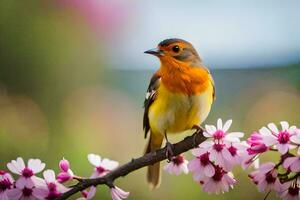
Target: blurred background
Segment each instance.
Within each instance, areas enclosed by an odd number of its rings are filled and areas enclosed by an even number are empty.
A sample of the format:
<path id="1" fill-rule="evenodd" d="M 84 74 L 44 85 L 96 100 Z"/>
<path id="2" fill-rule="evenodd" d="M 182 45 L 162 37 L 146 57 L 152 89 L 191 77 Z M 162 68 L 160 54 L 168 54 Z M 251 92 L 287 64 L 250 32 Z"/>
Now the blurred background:
<path id="1" fill-rule="evenodd" d="M 78 175 L 89 176 L 93 170 L 86 157 L 88 153 L 95 153 L 118 161 L 122 164 L 142 154 L 146 142 L 143 137 L 142 122 L 144 96 L 151 75 L 159 66 L 159 60 L 142 52 L 154 47 L 163 39 L 177 37 L 190 41 L 197 49 L 205 63 L 211 70 L 216 83 L 217 99 L 206 123 L 215 125 L 217 118 L 234 119 L 232 131 L 242 130 L 248 135 L 267 123 L 285 120 L 300 127 L 300 50 L 299 1 L 293 0 L 288 2 L 278 0 L 256 1 L 188 1 L 130 0 L 29 0 L 25 1 L 9 0 L 1 0 L 0 7 L 0 169 L 6 169 L 5 164 L 18 156 L 40 158 L 46 163 L 48 168 L 58 169 L 58 163 L 62 156 L 70 160 L 72 168 Z M 116 184 L 127 191 L 131 192 L 129 199 L 242 199 L 246 200 L 263 199 L 265 194 L 260 194 L 241 169 L 236 169 L 235 173 L 239 181 L 232 191 L 223 195 L 209 195 L 202 192 L 200 186 L 192 180 L 191 175 L 171 176 L 164 172 L 161 187 L 154 191 L 149 191 L 145 179 L 145 168 L 118 180 Z M 106 187 L 99 187 L 97 194 L 98 199 L 111 199 Z M 170 140 L 176 141 L 185 137 L 182 135 Z M 273 193 L 268 199 L 276 199 Z"/>

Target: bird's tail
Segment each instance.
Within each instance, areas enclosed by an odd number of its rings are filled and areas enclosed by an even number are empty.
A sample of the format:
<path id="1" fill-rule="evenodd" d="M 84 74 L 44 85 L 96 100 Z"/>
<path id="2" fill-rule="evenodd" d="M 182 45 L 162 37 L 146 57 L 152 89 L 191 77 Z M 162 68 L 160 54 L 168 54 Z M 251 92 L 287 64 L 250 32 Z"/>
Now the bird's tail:
<path id="1" fill-rule="evenodd" d="M 154 189 L 158 187 L 160 183 L 160 164 L 159 162 L 147 167 L 147 181 L 151 189 Z M 145 154 L 155 151 L 161 147 L 163 141 L 163 137 L 161 134 L 157 134 L 152 132 L 150 134 L 150 138 L 147 145 L 145 150 Z"/>

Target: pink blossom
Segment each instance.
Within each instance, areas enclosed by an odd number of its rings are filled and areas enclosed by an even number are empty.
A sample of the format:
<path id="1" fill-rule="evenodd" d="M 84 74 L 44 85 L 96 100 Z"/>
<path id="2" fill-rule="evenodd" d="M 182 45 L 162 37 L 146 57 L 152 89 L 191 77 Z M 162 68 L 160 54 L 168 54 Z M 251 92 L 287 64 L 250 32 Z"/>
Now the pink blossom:
<path id="1" fill-rule="evenodd" d="M 31 188 L 42 181 L 44 181 L 40 178 L 34 175 L 40 172 L 45 168 L 45 164 L 40 161 L 42 160 L 36 159 L 30 159 L 28 160 L 28 164 L 26 167 L 23 160 L 20 156 L 16 160 L 12 160 L 11 162 L 7 164 L 8 169 L 15 174 L 16 174 L 20 175 L 19 179 L 16 182 L 16 187 L 20 189 L 22 189 L 25 187 L 30 189 Z"/>
<path id="2" fill-rule="evenodd" d="M 289 127 L 289 123 L 285 121 L 281 121 L 283 122 L 280 122 L 282 130 L 279 131 L 275 124 L 274 123 L 270 123 L 268 124 L 268 128 L 264 127 L 259 130 L 259 133 L 262 135 L 262 139 L 265 145 L 269 147 L 275 145 L 275 146 L 281 154 L 285 154 L 286 153 L 291 149 L 295 148 L 296 146 L 291 143 L 291 138 L 293 138 L 293 140 L 297 141 L 294 136 L 296 133 L 296 127 L 294 126 Z"/>
<path id="3" fill-rule="evenodd" d="M 255 132 L 251 134 L 250 138 L 247 139 L 247 144 L 251 145 L 250 146 L 247 150 L 248 154 L 251 155 L 255 155 L 257 154 L 266 152 L 268 149 L 268 148 L 263 142 L 262 137 L 263 136 L 256 132 Z"/>
<path id="4" fill-rule="evenodd" d="M 298 156 L 289 157 L 285 159 L 283 164 L 284 168 L 289 170 L 293 172 L 300 172 L 300 148 L 298 151 Z"/>
<path id="5" fill-rule="evenodd" d="M 260 166 L 259 169 L 251 173 L 250 174 L 249 176 L 257 186 L 259 190 L 259 191 L 263 192 L 264 191 L 268 191 L 271 189 L 276 191 L 279 192 L 281 191 L 281 184 L 278 178 L 278 173 L 276 168 L 275 170 L 275 164 L 271 162 L 267 162 L 269 163 L 265 163 Z"/>
<path id="6" fill-rule="evenodd" d="M 205 137 L 210 138 L 211 138 L 220 142 L 220 141 L 235 142 L 240 142 L 240 138 L 244 136 L 244 133 L 240 132 L 233 132 L 227 133 L 232 123 L 232 120 L 229 120 L 225 122 L 224 127 L 221 119 L 218 119 L 217 122 L 217 127 L 213 125 L 206 125 L 205 128 L 206 129 L 204 133 L 203 133 Z"/>
<path id="7" fill-rule="evenodd" d="M 300 198 L 300 181 L 299 178 L 297 182 L 297 180 L 295 181 L 285 182 L 287 183 L 282 184 L 282 191 L 278 194 L 285 200 L 299 200 Z"/>
<path id="8" fill-rule="evenodd" d="M 7 194 L 9 190 L 10 189 L 14 186 L 13 185 L 14 181 L 11 175 L 5 171 L 0 170 L 0 200 L 8 200 L 8 196 Z"/>
<path id="9" fill-rule="evenodd" d="M 127 192 L 126 192 L 116 186 L 115 186 L 113 187 L 112 187 L 110 191 L 111 191 L 111 194 L 112 200 L 119 200 L 126 199 L 129 195 L 131 193 Z"/>
<path id="10" fill-rule="evenodd" d="M 231 143 L 230 145 L 226 145 L 230 147 L 227 147 L 227 148 L 230 153 L 232 157 L 232 161 L 233 163 L 238 165 L 242 164 L 242 163 L 244 159 L 244 154 L 247 148 L 246 144 L 242 143 Z"/>
<path id="11" fill-rule="evenodd" d="M 255 132 L 251 134 L 250 138 L 248 138 L 245 144 L 247 150 L 241 153 L 242 160 L 241 165 L 243 169 L 244 169 L 248 168 L 251 164 L 255 164 L 254 167 L 257 168 L 258 168 L 259 160 L 258 158 L 259 154 L 263 153 L 269 150 L 269 149 L 263 142 L 262 137 L 263 139 L 262 135 L 256 132 Z"/>
<path id="12" fill-rule="evenodd" d="M 111 171 L 117 168 L 119 164 L 117 161 L 110 160 L 106 158 L 102 159 L 101 158 L 99 155 L 93 154 L 89 154 L 88 157 L 89 162 L 94 166 L 95 166 L 94 171 L 91 177 L 92 178 L 100 177 L 105 175 Z"/>
<path id="13" fill-rule="evenodd" d="M 171 162 L 164 166 L 164 171 L 165 169 L 168 173 L 178 175 L 182 173 L 188 174 L 188 169 L 187 164 L 188 166 L 188 162 L 182 155 L 178 155 L 178 156 L 172 158 Z"/>
<path id="14" fill-rule="evenodd" d="M 59 183 L 55 178 L 55 174 L 53 170 L 47 170 L 43 172 L 44 180 L 45 178 L 44 184 L 40 185 L 39 187 L 33 188 L 33 194 L 41 199 L 46 199 L 51 200 L 56 198 L 60 196 L 60 195 L 68 190 L 65 186 Z"/>
<path id="15" fill-rule="evenodd" d="M 228 192 L 230 187 L 233 188 L 233 186 L 236 182 L 236 181 L 233 176 L 233 174 L 229 172 L 225 172 L 222 167 L 218 166 L 215 166 L 215 173 L 212 177 L 208 177 L 202 181 L 201 180 L 201 184 L 203 184 L 203 191 L 209 193 L 209 194 L 213 193 L 218 194 L 225 192 Z"/>
<path id="16" fill-rule="evenodd" d="M 63 158 L 59 163 L 59 167 L 61 171 L 58 175 L 57 178 L 58 182 L 62 183 L 67 181 L 73 179 L 74 175 L 73 171 L 70 168 L 70 166 L 69 161 Z"/>
<path id="17" fill-rule="evenodd" d="M 209 152 L 209 160 L 214 162 L 216 165 L 220 165 L 221 166 L 227 171 L 231 171 L 235 163 L 231 161 L 234 159 L 228 149 L 225 143 L 217 143 L 207 140 L 209 141 L 205 141 L 199 145 L 199 152 Z"/>
<path id="18" fill-rule="evenodd" d="M 60 161 L 59 164 L 59 168 L 63 171 L 67 172 L 70 168 L 70 166 L 69 161 L 63 158 L 64 159 Z"/>
<path id="19" fill-rule="evenodd" d="M 232 120 L 228 120 L 223 127 L 223 123 L 221 119 L 218 119 L 217 123 L 217 127 L 216 127 L 212 125 L 205 125 L 206 131 L 202 134 L 206 137 L 211 139 L 206 141 L 205 141 L 199 145 L 199 147 L 203 153 L 208 152 L 209 152 L 209 159 L 214 162 L 215 162 L 216 165 L 220 165 L 222 167 L 227 171 L 231 171 L 233 167 L 236 163 L 231 161 L 235 160 L 232 153 L 236 153 L 237 152 L 233 152 L 234 149 L 232 148 L 234 143 L 240 143 L 240 139 L 244 134 L 240 132 L 235 132 L 227 133 L 232 123 Z M 228 151 L 232 150 L 232 152 Z"/>
<path id="20" fill-rule="evenodd" d="M 188 169 L 193 173 L 193 177 L 196 182 L 200 182 L 201 181 L 207 177 L 211 177 L 215 174 L 215 170 L 214 166 L 210 160 L 209 159 L 209 153 L 207 152 L 201 155 L 202 154 L 199 154 L 198 149 L 195 149 L 191 151 L 193 155 L 196 156 L 193 160 L 190 161 L 188 165 Z M 201 153 L 203 152 L 199 152 Z"/>

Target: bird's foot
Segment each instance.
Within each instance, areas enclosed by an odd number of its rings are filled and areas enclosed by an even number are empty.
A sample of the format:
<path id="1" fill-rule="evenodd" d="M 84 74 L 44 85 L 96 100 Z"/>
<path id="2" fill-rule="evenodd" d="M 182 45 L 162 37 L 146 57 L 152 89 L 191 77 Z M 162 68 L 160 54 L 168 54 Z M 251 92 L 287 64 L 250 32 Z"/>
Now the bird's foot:
<path id="1" fill-rule="evenodd" d="M 168 162 L 171 162 L 172 158 L 173 158 L 174 152 L 173 150 L 174 148 L 173 144 L 168 141 L 166 143 L 166 156 L 168 160 Z"/>
<path id="2" fill-rule="evenodd" d="M 197 136 L 198 134 L 202 134 L 205 129 L 201 126 L 199 125 L 195 125 L 191 128 L 194 129 L 196 129 L 196 131 L 193 135 L 193 144 L 194 148 L 197 148 L 199 146 L 196 141 L 197 140 Z"/>
<path id="3" fill-rule="evenodd" d="M 193 125 L 192 129 L 195 129 L 197 131 L 194 133 L 200 133 L 205 130 L 201 125 Z"/>

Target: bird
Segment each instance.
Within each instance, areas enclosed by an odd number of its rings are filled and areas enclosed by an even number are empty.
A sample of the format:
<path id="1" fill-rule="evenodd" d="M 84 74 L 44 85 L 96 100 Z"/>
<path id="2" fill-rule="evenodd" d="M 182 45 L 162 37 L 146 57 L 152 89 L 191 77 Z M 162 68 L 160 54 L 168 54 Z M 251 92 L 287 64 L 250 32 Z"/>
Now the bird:
<path id="1" fill-rule="evenodd" d="M 159 43 L 156 48 L 143 52 L 155 56 L 160 59 L 160 67 L 153 75 L 147 90 L 144 102 L 144 111 L 143 122 L 144 136 L 146 139 L 149 132 L 150 134 L 144 153 L 145 154 L 156 151 L 161 148 L 164 138 L 166 141 L 166 153 L 169 160 L 171 159 L 173 146 L 168 139 L 168 135 L 181 133 L 187 130 L 200 129 L 202 124 L 210 112 L 213 103 L 215 99 L 215 88 L 214 81 L 210 72 L 203 62 L 192 44 L 182 39 L 173 38 L 166 39 Z M 151 189 L 157 188 L 160 184 L 160 162 L 148 166 L 147 173 L 147 181 Z"/>

